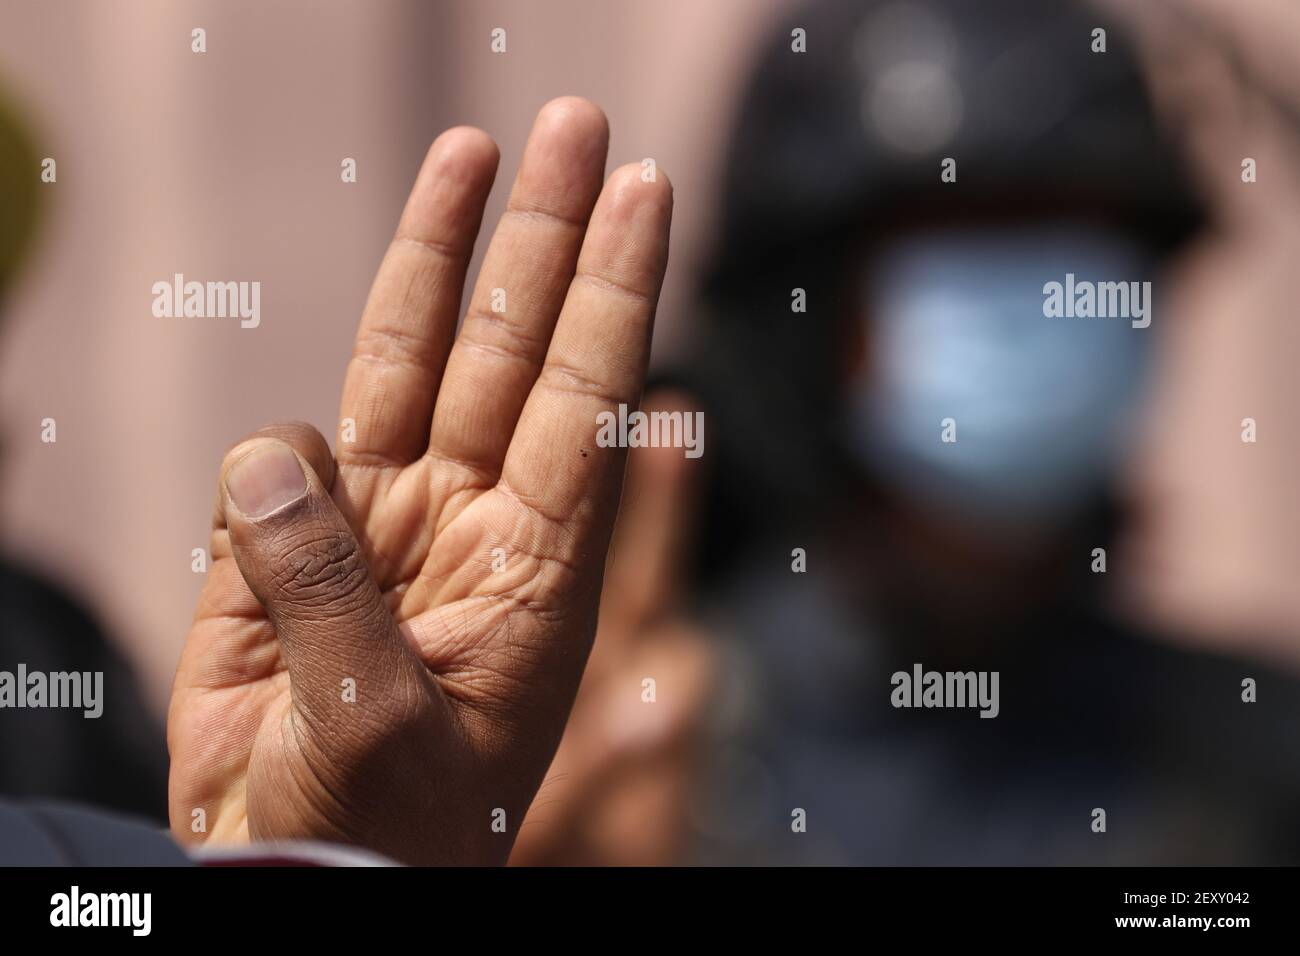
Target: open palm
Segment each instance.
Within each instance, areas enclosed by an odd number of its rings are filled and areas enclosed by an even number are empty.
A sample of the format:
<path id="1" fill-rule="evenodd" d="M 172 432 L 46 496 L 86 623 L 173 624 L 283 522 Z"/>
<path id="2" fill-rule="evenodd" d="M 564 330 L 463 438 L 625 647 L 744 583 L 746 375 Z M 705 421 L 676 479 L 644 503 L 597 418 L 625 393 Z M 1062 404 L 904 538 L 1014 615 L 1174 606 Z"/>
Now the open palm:
<path id="1" fill-rule="evenodd" d="M 408 862 L 502 862 L 558 743 L 594 634 L 606 552 L 619 498 L 625 452 L 595 444 L 598 413 L 638 401 L 646 367 L 654 308 L 667 259 L 671 188 L 662 174 L 647 175 L 640 164 L 618 169 L 601 188 L 609 131 L 598 108 L 570 97 L 547 104 L 536 121 L 505 213 L 492 239 L 458 336 L 456 329 L 466 270 L 499 157 L 483 132 L 461 127 L 442 134 L 429 151 L 368 299 L 345 380 L 336 456 L 308 425 L 272 425 L 237 445 L 223 463 L 209 574 L 179 666 L 169 716 L 171 820 L 177 838 L 191 842 L 310 838 L 356 843 Z"/>

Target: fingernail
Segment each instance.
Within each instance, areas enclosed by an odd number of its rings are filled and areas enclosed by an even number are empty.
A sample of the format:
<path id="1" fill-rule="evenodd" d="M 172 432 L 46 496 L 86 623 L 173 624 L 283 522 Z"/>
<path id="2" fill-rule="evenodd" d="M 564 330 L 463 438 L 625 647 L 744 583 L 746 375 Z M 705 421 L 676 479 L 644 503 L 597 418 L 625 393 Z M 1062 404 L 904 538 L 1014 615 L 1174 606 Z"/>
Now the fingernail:
<path id="1" fill-rule="evenodd" d="M 287 445 L 277 441 L 270 441 L 260 445 L 236 462 L 227 473 L 226 486 L 233 503 L 247 517 L 260 518 L 306 494 L 306 479 L 297 457 Z"/>

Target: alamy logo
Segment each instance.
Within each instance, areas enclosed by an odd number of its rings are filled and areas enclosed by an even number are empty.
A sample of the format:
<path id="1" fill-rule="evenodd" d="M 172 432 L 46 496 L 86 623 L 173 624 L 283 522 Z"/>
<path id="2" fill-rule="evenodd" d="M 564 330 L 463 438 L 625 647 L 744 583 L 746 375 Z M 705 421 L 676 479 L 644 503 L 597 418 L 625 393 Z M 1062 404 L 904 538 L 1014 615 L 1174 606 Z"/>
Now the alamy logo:
<path id="1" fill-rule="evenodd" d="M 980 718 L 996 718 L 999 713 L 999 671 L 982 671 L 952 672 L 924 671 L 921 663 L 916 663 L 911 673 L 897 670 L 890 679 L 894 689 L 891 693 L 891 702 L 894 708 L 980 708 Z"/>
<path id="2" fill-rule="evenodd" d="M 154 296 L 152 312 L 155 317 L 239 318 L 241 328 L 256 328 L 260 323 L 260 281 L 236 281 L 214 282 L 185 281 L 183 274 L 175 274 L 172 282 L 160 281 L 154 283 L 151 290 Z"/>
<path id="3" fill-rule="evenodd" d="M 103 708 L 102 689 L 104 672 L 55 672 L 29 671 L 24 663 L 18 663 L 16 672 L 0 670 L 0 708 L 64 708 L 83 709 L 83 717 L 94 719 L 102 715 Z"/>
<path id="4" fill-rule="evenodd" d="M 151 931 L 151 893 L 81 893 L 77 885 L 73 885 L 68 893 L 56 893 L 51 898 L 50 925 L 56 927 L 130 927 L 134 936 L 148 936 Z"/>
<path id="5" fill-rule="evenodd" d="M 1109 282 L 1076 281 L 1074 273 L 1066 273 L 1065 282 L 1051 281 L 1045 283 L 1042 290 L 1044 296 L 1043 315 L 1050 318 L 1129 318 L 1133 328 L 1147 328 L 1151 322 L 1151 281 Z"/>
<path id="6" fill-rule="evenodd" d="M 626 403 L 620 403 L 617 412 L 603 410 L 595 417 L 599 429 L 595 440 L 599 447 L 682 447 L 686 458 L 699 458 L 703 453 L 703 412 L 686 413 L 681 411 L 654 411 L 647 413 L 639 410 L 629 411 Z"/>

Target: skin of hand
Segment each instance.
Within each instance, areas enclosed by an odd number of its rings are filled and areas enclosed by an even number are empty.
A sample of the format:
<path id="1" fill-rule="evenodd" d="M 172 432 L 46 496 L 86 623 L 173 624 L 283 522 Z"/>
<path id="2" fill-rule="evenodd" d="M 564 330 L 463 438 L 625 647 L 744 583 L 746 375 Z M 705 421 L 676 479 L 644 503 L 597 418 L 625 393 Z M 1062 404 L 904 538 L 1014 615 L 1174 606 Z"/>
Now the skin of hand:
<path id="1" fill-rule="evenodd" d="M 687 459 L 679 448 L 646 447 L 630 450 L 627 483 L 614 535 L 594 648 L 558 753 L 525 820 L 510 860 L 512 865 L 666 865 L 682 862 L 688 834 L 689 801 L 698 777 L 718 663 L 710 635 L 688 613 L 682 598 L 682 566 L 696 505 L 702 459 Z M 696 409 L 684 393 L 660 392 L 647 395 L 642 410 L 693 413 Z"/>
<path id="2" fill-rule="evenodd" d="M 663 173 L 643 177 L 641 164 L 620 167 L 603 183 L 609 129 L 600 109 L 578 98 L 547 103 L 538 116 L 458 334 L 456 328 L 467 267 L 498 162 L 497 147 L 483 131 L 461 127 L 442 133 L 427 154 L 367 301 L 344 383 L 336 457 L 310 425 L 270 425 L 236 445 L 222 463 L 207 579 L 176 675 L 168 718 L 171 830 L 185 844 L 308 839 L 356 844 L 406 863 L 501 863 L 558 746 L 594 636 L 606 557 L 621 493 L 625 449 L 597 447 L 598 414 L 640 401 L 654 314 L 667 259 L 673 190 Z"/>

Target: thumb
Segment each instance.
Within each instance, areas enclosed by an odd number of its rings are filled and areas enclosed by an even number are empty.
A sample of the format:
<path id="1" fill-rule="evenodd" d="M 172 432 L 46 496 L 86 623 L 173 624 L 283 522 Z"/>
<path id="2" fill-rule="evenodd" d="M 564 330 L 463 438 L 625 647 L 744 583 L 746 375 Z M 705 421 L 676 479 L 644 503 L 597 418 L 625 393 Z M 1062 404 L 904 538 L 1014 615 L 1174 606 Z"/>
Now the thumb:
<path id="1" fill-rule="evenodd" d="M 353 702 L 365 702 L 359 712 L 380 721 L 396 713 L 409 715 L 416 699 L 428 700 L 431 682 L 399 630 L 371 574 L 357 538 L 312 467 L 288 443 L 261 436 L 235 447 L 223 462 L 220 498 L 235 560 L 251 591 L 265 608 L 281 642 L 286 657 L 295 708 L 312 724 L 333 729 L 316 739 L 339 740 L 340 719 L 355 730 L 358 712 Z"/>

